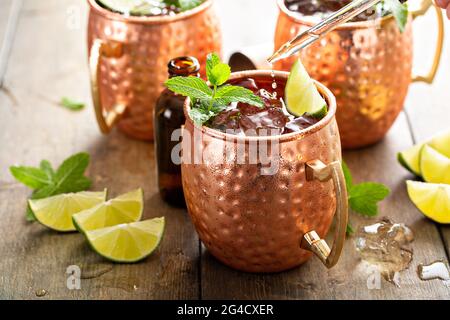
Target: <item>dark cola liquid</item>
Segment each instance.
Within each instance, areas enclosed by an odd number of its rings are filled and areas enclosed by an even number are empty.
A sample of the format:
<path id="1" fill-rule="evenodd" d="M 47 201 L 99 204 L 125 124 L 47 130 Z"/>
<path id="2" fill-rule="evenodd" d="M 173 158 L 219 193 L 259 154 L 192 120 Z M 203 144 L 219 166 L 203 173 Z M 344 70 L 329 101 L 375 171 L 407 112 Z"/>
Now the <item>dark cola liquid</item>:
<path id="1" fill-rule="evenodd" d="M 302 16 L 314 17 L 317 22 L 329 16 L 351 2 L 351 0 L 285 0 L 285 5 L 290 11 L 295 12 Z M 370 20 L 382 17 L 388 15 L 390 12 L 386 9 L 385 4 L 381 2 L 352 19 L 353 22 Z M 403 4 L 406 0 L 400 0 Z"/>
<path id="2" fill-rule="evenodd" d="M 252 136 L 273 135 L 278 135 L 301 131 L 317 123 L 320 119 L 312 117 L 306 114 L 301 117 L 295 117 L 288 112 L 282 99 L 284 92 L 284 85 L 278 84 L 275 90 L 272 86 L 273 82 L 270 78 L 266 81 L 256 81 L 250 78 L 232 82 L 230 84 L 244 87 L 251 90 L 257 95 L 261 97 L 264 102 L 265 106 L 261 108 L 243 103 L 234 103 L 211 120 L 206 125 L 213 129 L 238 135 Z"/>

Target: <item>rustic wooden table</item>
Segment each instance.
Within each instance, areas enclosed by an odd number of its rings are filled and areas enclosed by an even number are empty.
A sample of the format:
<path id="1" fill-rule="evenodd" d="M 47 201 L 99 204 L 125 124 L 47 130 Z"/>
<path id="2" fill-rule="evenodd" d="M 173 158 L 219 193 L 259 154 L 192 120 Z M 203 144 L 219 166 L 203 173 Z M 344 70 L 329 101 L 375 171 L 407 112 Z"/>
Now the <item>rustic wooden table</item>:
<path id="1" fill-rule="evenodd" d="M 327 271 L 316 258 L 292 271 L 269 275 L 247 274 L 231 270 L 214 259 L 202 247 L 186 212 L 170 208 L 159 199 L 155 185 L 155 170 L 153 144 L 131 140 L 116 132 L 104 137 L 98 131 L 92 107 L 76 113 L 58 107 L 57 102 L 64 95 L 90 102 L 85 41 L 85 30 L 87 6 L 83 0 L 58 0 L 0 0 L 0 279 L 0 299 L 41 299 L 35 294 L 46 289 L 45 299 L 313 299 L 450 299 L 450 290 L 438 280 L 423 282 L 417 276 L 417 265 L 441 259 L 448 263 L 450 244 L 450 228 L 438 225 L 424 218 L 408 199 L 405 188 L 405 179 L 412 177 L 396 163 L 396 153 L 450 125 L 450 82 L 450 41 L 446 41 L 443 63 L 433 86 L 417 84 L 411 86 L 405 109 L 384 141 L 370 148 L 345 153 L 345 158 L 358 181 L 375 180 L 391 186 L 392 194 L 381 206 L 381 214 L 410 226 L 417 235 L 413 244 L 414 260 L 409 269 L 401 273 L 401 287 L 384 282 L 379 290 L 369 290 L 366 283 L 368 275 L 360 265 L 353 238 L 347 240 L 342 258 L 337 267 Z M 61 235 L 47 230 L 38 224 L 27 223 L 23 215 L 30 191 L 11 177 L 7 168 L 13 163 L 35 165 L 44 157 L 57 164 L 69 155 L 79 151 L 88 151 L 92 157 L 89 173 L 97 190 L 107 186 L 114 195 L 141 186 L 145 189 L 145 217 L 165 216 L 167 220 L 166 234 L 157 253 L 138 265 L 115 265 L 105 261 L 90 250 L 79 234 Z M 273 0 L 216 1 L 223 24 L 226 49 L 271 40 L 277 13 Z M 419 69 L 427 69 L 426 61 L 434 38 L 426 35 L 433 30 L 433 18 L 429 16 L 417 21 L 416 60 Z M 70 264 L 82 267 L 81 290 L 68 290 L 66 269 Z M 352 213 L 351 220 L 355 227 L 374 222 Z"/>

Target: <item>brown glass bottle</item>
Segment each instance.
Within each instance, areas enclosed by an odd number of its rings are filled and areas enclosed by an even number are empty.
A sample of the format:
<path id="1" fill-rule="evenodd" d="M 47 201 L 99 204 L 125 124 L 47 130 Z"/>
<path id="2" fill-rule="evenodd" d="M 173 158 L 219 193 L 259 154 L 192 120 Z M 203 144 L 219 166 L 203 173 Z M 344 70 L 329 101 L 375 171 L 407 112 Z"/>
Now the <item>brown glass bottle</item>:
<path id="1" fill-rule="evenodd" d="M 185 118 L 183 108 L 185 97 L 178 95 L 167 89 L 165 89 L 161 94 L 156 104 L 154 121 L 155 135 L 155 146 L 157 163 L 158 181 L 160 196 L 169 204 L 180 207 L 185 207 L 185 203 L 181 179 L 181 166 L 172 162 L 171 155 L 173 148 L 181 141 L 171 141 L 173 131 L 180 128 L 185 122 Z M 180 57 L 174 59 L 169 62 L 168 67 L 169 77 L 182 76 L 195 76 L 200 77 L 199 71 L 200 67 L 198 60 L 193 57 Z"/>

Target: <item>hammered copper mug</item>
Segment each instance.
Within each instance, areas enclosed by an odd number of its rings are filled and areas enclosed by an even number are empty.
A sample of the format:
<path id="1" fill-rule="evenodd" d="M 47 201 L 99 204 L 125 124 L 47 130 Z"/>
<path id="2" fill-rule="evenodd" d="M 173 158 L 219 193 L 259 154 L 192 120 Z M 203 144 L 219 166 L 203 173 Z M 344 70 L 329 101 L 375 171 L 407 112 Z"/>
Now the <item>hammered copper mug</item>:
<path id="1" fill-rule="evenodd" d="M 90 66 L 92 96 L 97 119 L 100 129 L 104 133 L 108 133 L 116 123 L 120 130 L 131 137 L 147 140 L 153 140 L 153 108 L 167 78 L 167 62 L 174 57 L 187 55 L 197 57 L 203 67 L 208 53 L 221 51 L 221 35 L 218 21 L 212 8 L 213 0 L 207 0 L 199 6 L 191 10 L 171 16 L 153 16 L 147 17 L 127 16 L 110 11 L 102 7 L 94 0 L 88 0 L 90 8 L 88 30 L 88 43 Z"/>
<path id="2" fill-rule="evenodd" d="M 350 22 L 339 26 L 320 40 L 301 51 L 299 55 L 278 62 L 275 68 L 288 71 L 295 60 L 300 56 L 310 75 L 328 87 L 336 97 L 338 105 L 337 118 L 343 148 L 357 148 L 373 144 L 381 140 L 390 128 L 401 111 L 410 83 L 415 81 L 432 82 L 436 73 L 441 55 L 443 40 L 443 22 L 441 10 L 435 7 L 438 20 L 437 45 L 431 70 L 426 76 L 411 77 L 413 52 L 412 33 L 412 21 L 417 17 L 424 14 L 431 5 L 431 0 L 424 0 L 419 9 L 410 12 L 404 33 L 400 32 L 393 16 L 389 16 L 372 21 Z M 307 17 L 302 17 L 288 10 L 283 0 L 277 0 L 280 11 L 275 38 L 275 48 L 279 47 L 299 33 L 314 25 L 315 22 Z"/>
<path id="3" fill-rule="evenodd" d="M 187 120 L 184 128 L 182 152 L 182 182 L 188 210 L 194 225 L 203 243 L 214 256 L 225 264 L 236 269 L 249 272 L 278 272 L 298 266 L 307 260 L 313 251 L 329 269 L 337 263 L 345 240 L 348 211 L 346 187 L 341 166 L 341 149 L 338 129 L 335 118 L 336 102 L 332 93 L 320 83 L 315 84 L 327 101 L 329 108 L 328 115 L 318 123 L 300 132 L 274 136 L 238 136 L 195 125 L 189 117 L 190 103 L 188 98 L 185 104 L 185 113 Z M 266 175 L 261 174 L 262 163 L 250 161 L 250 145 L 265 143 L 278 146 L 278 170 Z M 231 81 L 250 77 L 258 82 L 265 81 L 270 84 L 273 80 L 270 71 L 245 71 L 232 74 Z M 331 250 L 323 238 L 327 235 L 334 216 L 336 220 L 334 244 Z M 288 72 L 275 71 L 277 83 L 286 83 Z M 237 161 L 238 153 L 245 149 L 245 161 Z M 190 158 L 196 154 L 200 154 L 196 161 Z"/>

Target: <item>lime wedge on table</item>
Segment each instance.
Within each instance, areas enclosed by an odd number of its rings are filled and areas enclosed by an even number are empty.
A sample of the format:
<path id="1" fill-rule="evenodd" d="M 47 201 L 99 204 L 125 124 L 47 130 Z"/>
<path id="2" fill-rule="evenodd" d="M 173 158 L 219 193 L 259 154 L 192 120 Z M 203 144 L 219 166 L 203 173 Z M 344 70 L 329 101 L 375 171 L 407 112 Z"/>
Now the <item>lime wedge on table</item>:
<path id="1" fill-rule="evenodd" d="M 428 142 L 418 144 L 405 151 L 398 153 L 398 160 L 402 166 L 417 176 L 421 176 L 420 165 L 420 153 L 424 145 L 427 144 L 432 147 L 437 151 L 449 158 L 450 158 L 450 130 L 443 132 L 438 134 L 434 137 Z"/>
<path id="2" fill-rule="evenodd" d="M 44 225 L 54 230 L 63 232 L 74 231 L 76 230 L 72 222 L 72 216 L 76 213 L 93 207 L 105 201 L 106 197 L 106 189 L 102 192 L 84 192 L 63 194 L 37 200 L 29 200 L 29 204 L 37 220 Z"/>
<path id="3" fill-rule="evenodd" d="M 108 9 L 124 14 L 141 15 L 147 15 L 152 14 L 155 9 L 163 7 L 163 3 L 158 1 L 129 0 L 98 0 L 98 2 Z"/>
<path id="4" fill-rule="evenodd" d="M 85 210 L 73 216 L 73 222 L 77 229 L 83 232 L 112 226 L 127 223 L 139 221 L 141 218 L 143 210 L 143 193 L 142 189 L 138 189 L 109 200 L 87 210 Z"/>
<path id="5" fill-rule="evenodd" d="M 450 223 L 450 185 L 418 182 L 414 181 L 407 181 L 407 188 L 410 199 L 425 216 L 439 223 L 447 224 Z"/>
<path id="6" fill-rule="evenodd" d="M 288 111 L 296 116 L 301 116 L 305 113 L 308 113 L 313 116 L 319 118 L 323 118 L 327 112 L 327 106 L 326 102 L 320 94 L 315 85 L 314 82 L 309 75 L 300 60 L 296 60 L 298 61 L 293 65 L 285 89 L 285 98 Z"/>
<path id="7" fill-rule="evenodd" d="M 94 251 L 106 258 L 115 262 L 130 263 L 139 261 L 150 255 L 158 246 L 163 234 L 165 223 L 164 217 L 149 220 L 118 225 L 85 232 L 87 239 Z"/>
<path id="8" fill-rule="evenodd" d="M 431 147 L 427 145 L 424 145 L 421 151 L 420 156 L 420 167 L 422 175 L 425 181 L 433 183 L 441 183 L 450 184 L 450 158 L 448 158 Z"/>

